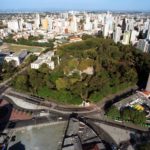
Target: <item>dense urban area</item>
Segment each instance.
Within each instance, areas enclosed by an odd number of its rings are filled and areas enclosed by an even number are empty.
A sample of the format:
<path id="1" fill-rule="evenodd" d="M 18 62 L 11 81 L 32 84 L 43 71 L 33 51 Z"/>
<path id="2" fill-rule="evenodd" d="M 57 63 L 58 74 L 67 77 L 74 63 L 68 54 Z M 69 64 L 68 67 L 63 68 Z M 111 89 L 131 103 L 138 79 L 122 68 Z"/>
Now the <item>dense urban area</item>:
<path id="1" fill-rule="evenodd" d="M 80 150 L 98 150 L 102 149 L 115 150 L 150 150 L 150 135 L 149 131 L 150 125 L 150 14 L 137 12 L 90 12 L 68 11 L 69 12 L 39 13 L 1 13 L 0 16 L 0 122 L 1 120 L 0 129 L 1 133 L 0 137 L 0 146 L 2 150 L 9 149 L 22 150 L 17 148 L 21 145 L 24 149 L 31 150 L 32 144 L 27 139 L 30 133 L 30 140 L 34 139 L 34 146 L 41 149 Z M 46 141 L 41 145 L 41 138 L 49 139 L 49 135 L 55 135 L 54 131 L 57 132 L 57 137 L 50 142 Z"/>

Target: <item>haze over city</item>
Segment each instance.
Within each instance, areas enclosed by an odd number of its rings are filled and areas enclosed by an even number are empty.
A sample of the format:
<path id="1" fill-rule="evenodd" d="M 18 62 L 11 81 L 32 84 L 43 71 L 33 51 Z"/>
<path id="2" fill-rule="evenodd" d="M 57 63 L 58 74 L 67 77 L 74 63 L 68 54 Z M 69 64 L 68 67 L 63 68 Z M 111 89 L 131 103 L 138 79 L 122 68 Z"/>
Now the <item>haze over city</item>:
<path id="1" fill-rule="evenodd" d="M 150 10 L 149 5 L 150 5 L 150 1 L 148 0 L 24 0 L 1 0 L 0 9 L 1 10 L 35 10 L 39 11 L 44 10 L 72 10 L 70 9 L 77 10 L 117 10 L 122 11 L 120 10 L 131 11 L 148 11 Z"/>

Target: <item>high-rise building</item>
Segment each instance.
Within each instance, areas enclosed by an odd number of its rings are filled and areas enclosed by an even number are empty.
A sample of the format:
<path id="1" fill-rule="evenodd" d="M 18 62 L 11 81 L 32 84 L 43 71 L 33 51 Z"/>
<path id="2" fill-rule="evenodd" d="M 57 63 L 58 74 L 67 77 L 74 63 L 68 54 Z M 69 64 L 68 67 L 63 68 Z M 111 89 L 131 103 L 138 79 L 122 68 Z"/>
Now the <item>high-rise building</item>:
<path id="1" fill-rule="evenodd" d="M 70 27 L 72 33 L 77 32 L 77 19 L 75 15 L 73 15 L 71 20 Z"/>
<path id="2" fill-rule="evenodd" d="M 11 20 L 13 21 L 8 21 L 7 25 L 9 26 L 7 27 L 15 32 L 18 32 L 19 30 L 19 25 L 18 20 Z"/>
<path id="3" fill-rule="evenodd" d="M 120 41 L 122 33 L 121 27 L 117 26 L 115 29 L 114 33 L 113 34 L 113 39 L 115 43 L 121 42 Z"/>
<path id="4" fill-rule="evenodd" d="M 130 41 L 133 45 L 137 42 L 137 37 L 139 34 L 139 32 L 135 30 L 132 30 L 131 32 L 131 36 Z"/>
<path id="5" fill-rule="evenodd" d="M 19 30 L 22 31 L 23 29 L 23 19 L 21 18 L 18 22 L 19 26 Z"/>
<path id="6" fill-rule="evenodd" d="M 40 25 L 40 15 L 38 14 L 36 14 L 35 23 L 35 28 L 38 29 L 39 29 Z"/>
<path id="7" fill-rule="evenodd" d="M 109 32 L 109 25 L 110 24 L 106 23 L 103 28 L 103 36 L 106 37 L 108 36 Z"/>
<path id="8" fill-rule="evenodd" d="M 143 39 L 140 39 L 137 45 L 138 46 L 136 47 L 144 52 L 150 52 L 150 45 L 147 40 Z"/>
<path id="9" fill-rule="evenodd" d="M 98 27 L 98 21 L 99 20 L 95 19 L 93 25 L 93 29 L 97 29 Z"/>
<path id="10" fill-rule="evenodd" d="M 43 19 L 42 18 L 41 24 L 42 22 L 42 27 L 44 30 L 48 30 L 48 26 L 49 28 L 48 23 L 48 17 L 47 17 Z"/>
<path id="11" fill-rule="evenodd" d="M 150 21 L 149 23 L 147 35 L 147 40 L 150 40 Z"/>
<path id="12" fill-rule="evenodd" d="M 124 17 L 122 24 L 122 31 L 125 32 L 126 30 L 126 25 L 127 27 L 126 23 L 126 19 Z"/>
<path id="13" fill-rule="evenodd" d="M 27 30 L 32 30 L 33 27 L 31 23 L 27 23 L 26 21 L 25 26 Z"/>
<path id="14" fill-rule="evenodd" d="M 126 31 L 123 36 L 122 44 L 127 45 L 129 44 L 130 38 L 130 32 L 128 31 Z"/>
<path id="15" fill-rule="evenodd" d="M 145 23 L 144 21 L 143 33 L 147 33 L 145 32 L 148 31 L 150 20 L 148 18 Z"/>
<path id="16" fill-rule="evenodd" d="M 103 32 L 103 36 L 106 37 L 112 34 L 113 32 L 113 26 L 114 28 L 113 23 L 113 17 L 112 16 L 108 11 L 106 15 L 104 18 L 104 23 Z"/>
<path id="17" fill-rule="evenodd" d="M 53 20 L 50 18 L 48 18 L 48 31 L 52 31 L 53 27 Z"/>
<path id="18" fill-rule="evenodd" d="M 134 30 L 134 26 L 135 20 L 133 18 L 129 20 L 128 21 L 127 25 L 128 23 L 127 27 L 128 25 L 128 30 L 130 31 Z"/>
<path id="19" fill-rule="evenodd" d="M 87 31 L 92 30 L 92 23 L 90 22 L 90 18 L 87 14 L 86 17 L 86 18 L 84 26 L 84 30 Z"/>

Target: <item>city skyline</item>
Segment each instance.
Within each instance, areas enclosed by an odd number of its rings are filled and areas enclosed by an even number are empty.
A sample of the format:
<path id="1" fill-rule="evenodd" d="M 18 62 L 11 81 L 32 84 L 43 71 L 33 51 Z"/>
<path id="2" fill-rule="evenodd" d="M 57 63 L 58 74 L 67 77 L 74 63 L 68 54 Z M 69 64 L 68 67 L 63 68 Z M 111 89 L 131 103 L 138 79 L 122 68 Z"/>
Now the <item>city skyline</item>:
<path id="1" fill-rule="evenodd" d="M 46 150 L 50 149 L 55 150 L 118 150 L 142 150 L 138 147 L 150 149 L 150 78 L 150 13 L 148 0 L 137 2 L 134 0 L 78 0 L 73 1 L 69 0 L 25 0 L 1 0 L 0 11 L 0 124 L 0 149 L 7 150 L 15 149 L 30 150 L 37 149 L 42 150 Z"/>
<path id="2" fill-rule="evenodd" d="M 1 0 L 0 10 L 40 10 L 38 11 L 47 10 L 45 11 L 50 10 L 110 10 L 119 11 L 123 10 L 132 11 L 148 11 L 150 10 L 149 7 L 150 1 L 148 0 L 139 1 L 133 0 L 125 0 L 127 1 L 120 0 L 116 0 L 112 2 L 112 0 L 104 0 L 106 1 L 100 0 L 92 0 L 94 1 L 88 0 L 90 1 L 84 0 L 75 0 L 77 1 L 64 0 L 58 1 L 60 2 L 53 0 L 42 0 L 44 1 L 38 0 L 28 0 L 24 1 L 16 0 Z"/>

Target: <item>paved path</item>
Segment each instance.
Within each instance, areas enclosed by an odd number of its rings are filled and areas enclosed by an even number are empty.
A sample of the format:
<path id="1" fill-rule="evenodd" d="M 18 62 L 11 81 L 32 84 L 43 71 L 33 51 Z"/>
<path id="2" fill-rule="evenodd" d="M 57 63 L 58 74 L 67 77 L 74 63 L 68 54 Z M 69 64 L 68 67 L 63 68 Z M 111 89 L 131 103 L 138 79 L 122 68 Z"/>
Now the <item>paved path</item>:
<path id="1" fill-rule="evenodd" d="M 47 107 L 42 106 L 31 103 L 29 103 L 23 100 L 16 97 L 11 96 L 7 94 L 5 94 L 5 96 L 11 99 L 14 103 L 20 107 L 21 107 L 25 109 L 35 110 L 48 109 Z"/>
<path id="2" fill-rule="evenodd" d="M 30 102 L 22 98 L 19 98 L 15 96 L 13 96 L 6 92 L 7 93 L 3 93 L 4 98 L 5 97 L 7 97 L 11 100 L 10 103 L 12 103 L 19 107 L 23 108 L 21 109 L 30 110 L 48 110 L 50 112 L 58 114 L 66 115 L 69 116 L 72 112 L 76 113 L 75 112 L 82 115 L 87 115 L 95 113 L 99 112 L 98 111 L 96 107 L 94 108 L 93 106 L 93 109 L 88 111 L 87 110 L 77 111 L 69 110 L 71 111 L 61 110 L 63 109 L 59 110 L 54 108 L 56 107 L 52 105 L 51 107 L 42 106 L 38 104 Z"/>

